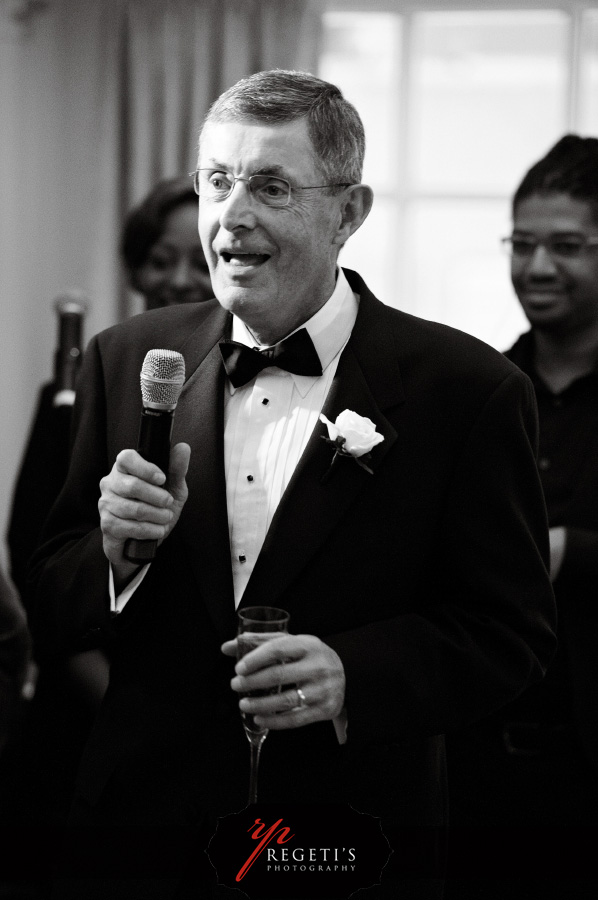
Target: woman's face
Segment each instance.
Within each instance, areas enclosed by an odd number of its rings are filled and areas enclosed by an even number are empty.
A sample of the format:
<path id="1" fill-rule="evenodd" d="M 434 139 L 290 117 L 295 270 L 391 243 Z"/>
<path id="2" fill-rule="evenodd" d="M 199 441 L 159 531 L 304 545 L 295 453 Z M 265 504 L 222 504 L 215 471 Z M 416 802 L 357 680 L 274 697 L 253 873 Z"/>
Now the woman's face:
<path id="1" fill-rule="evenodd" d="M 200 302 L 213 297 L 209 271 L 198 235 L 196 202 L 185 202 L 171 211 L 165 219 L 163 232 L 150 250 L 144 263 L 132 273 L 132 286 L 144 296 L 147 309 L 154 309 L 159 307 L 191 302 Z"/>

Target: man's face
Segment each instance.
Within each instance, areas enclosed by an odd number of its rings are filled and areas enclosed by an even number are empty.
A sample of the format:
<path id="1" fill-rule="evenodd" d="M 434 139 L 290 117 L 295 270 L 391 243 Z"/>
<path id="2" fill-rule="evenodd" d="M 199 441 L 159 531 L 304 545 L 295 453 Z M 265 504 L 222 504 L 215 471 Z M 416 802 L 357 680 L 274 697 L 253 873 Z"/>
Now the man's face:
<path id="1" fill-rule="evenodd" d="M 542 330 L 568 333 L 595 326 L 598 322 L 598 246 L 583 247 L 576 257 L 563 258 L 556 254 L 551 255 L 544 244 L 538 244 L 529 259 L 519 259 L 513 254 L 511 270 L 512 283 L 525 314 L 532 326 Z M 533 195 L 519 203 L 514 216 L 513 236 L 541 241 L 551 238 L 579 236 L 588 237 L 598 235 L 598 227 L 589 204 L 565 194 Z"/>
<path id="2" fill-rule="evenodd" d="M 341 198 L 321 190 L 293 192 L 288 206 L 276 208 L 267 206 L 251 195 L 246 181 L 238 181 L 227 199 L 215 200 L 199 197 L 199 231 L 210 270 L 215 295 L 223 307 L 239 316 L 262 343 L 274 343 L 303 323 L 325 303 L 334 289 L 334 276 L 338 245 L 335 241 L 340 217 Z M 305 119 L 275 126 L 246 122 L 210 123 L 202 134 L 198 168 L 211 169 L 246 178 L 258 174 L 270 174 L 287 180 L 294 187 L 321 185 L 326 182 L 317 167 Z"/>

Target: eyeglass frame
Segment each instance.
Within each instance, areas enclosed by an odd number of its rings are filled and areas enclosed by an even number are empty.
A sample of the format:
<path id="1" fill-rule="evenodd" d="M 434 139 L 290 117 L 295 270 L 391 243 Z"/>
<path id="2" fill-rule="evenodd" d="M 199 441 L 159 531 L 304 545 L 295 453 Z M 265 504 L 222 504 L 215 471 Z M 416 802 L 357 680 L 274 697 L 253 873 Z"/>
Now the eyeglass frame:
<path id="1" fill-rule="evenodd" d="M 513 235 L 501 238 L 501 244 L 510 257 L 522 261 L 528 261 L 532 259 L 538 247 L 542 245 L 553 260 L 564 261 L 577 259 L 581 254 L 581 252 L 591 246 L 598 246 L 598 235 L 592 235 L 588 236 L 571 232 L 570 237 L 574 236 L 579 239 L 579 244 L 575 252 L 571 255 L 563 254 L 556 252 L 551 248 L 551 244 L 559 243 L 559 239 L 554 234 L 543 240 L 519 238 L 520 242 L 529 244 L 529 253 L 518 253 L 514 251 L 513 244 L 514 239 Z M 566 242 L 562 236 L 560 243 Z"/>
<path id="2" fill-rule="evenodd" d="M 202 197 L 199 190 L 199 172 L 204 172 L 221 173 L 232 178 L 232 182 L 229 192 L 225 195 L 216 199 L 214 197 L 215 202 L 220 202 L 229 198 L 232 193 L 237 182 L 241 181 L 247 183 L 250 195 L 259 203 L 270 208 L 284 208 L 290 205 L 293 191 L 323 189 L 328 188 L 341 187 L 345 188 L 354 185 L 354 182 L 350 182 L 310 186 L 294 186 L 286 179 L 266 173 L 257 173 L 248 177 L 244 176 L 231 176 L 223 170 L 219 169 L 213 169 L 209 167 L 202 167 L 196 169 L 192 174 L 194 190 L 198 197 Z M 288 191 L 286 203 L 270 205 L 257 197 L 253 191 L 251 185 L 254 178 L 270 178 L 287 186 Z"/>

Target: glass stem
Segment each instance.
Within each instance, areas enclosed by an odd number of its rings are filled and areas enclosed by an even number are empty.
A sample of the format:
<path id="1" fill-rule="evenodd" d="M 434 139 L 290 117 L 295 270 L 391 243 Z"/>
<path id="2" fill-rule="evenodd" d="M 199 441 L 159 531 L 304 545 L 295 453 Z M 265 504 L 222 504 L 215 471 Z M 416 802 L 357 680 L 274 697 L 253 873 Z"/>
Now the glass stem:
<path id="1" fill-rule="evenodd" d="M 250 770 L 249 797 L 248 801 L 249 805 L 253 805 L 257 803 L 257 787 L 259 762 L 262 744 L 265 736 L 261 736 L 256 740 L 250 738 Z"/>

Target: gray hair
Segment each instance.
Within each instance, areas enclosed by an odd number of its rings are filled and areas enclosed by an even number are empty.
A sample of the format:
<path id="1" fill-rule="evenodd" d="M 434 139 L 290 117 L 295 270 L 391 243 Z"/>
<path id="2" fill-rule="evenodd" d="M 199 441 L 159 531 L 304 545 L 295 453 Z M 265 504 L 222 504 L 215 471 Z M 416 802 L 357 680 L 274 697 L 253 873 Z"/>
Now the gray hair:
<path id="1" fill-rule="evenodd" d="M 203 122 L 200 138 L 207 124 L 234 121 L 251 121 L 274 125 L 286 123 L 305 117 L 316 160 L 323 175 L 331 184 L 343 182 L 354 184 L 361 181 L 365 144 L 365 136 L 362 122 L 354 106 L 344 98 L 339 88 L 308 73 L 276 69 L 257 73 L 242 79 L 222 94 L 211 106 Z"/>

